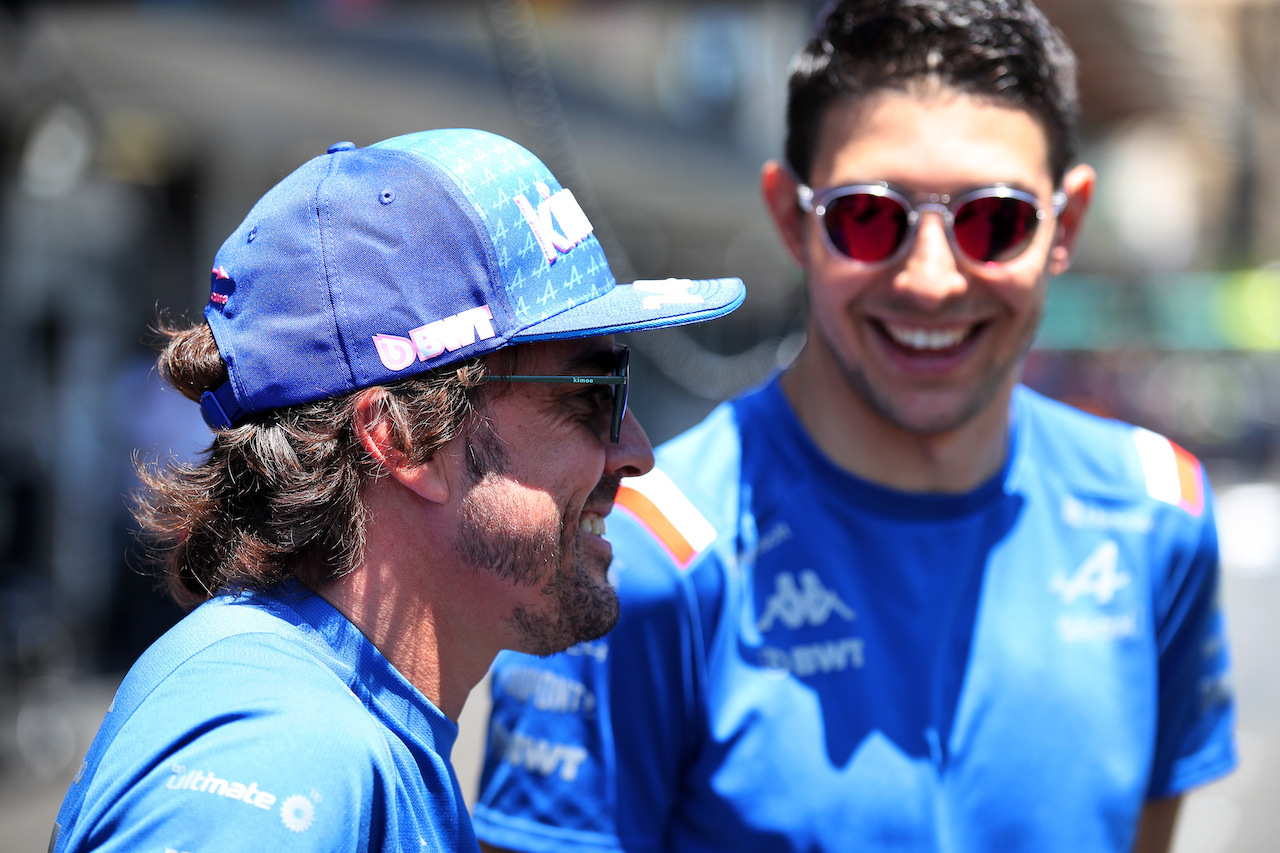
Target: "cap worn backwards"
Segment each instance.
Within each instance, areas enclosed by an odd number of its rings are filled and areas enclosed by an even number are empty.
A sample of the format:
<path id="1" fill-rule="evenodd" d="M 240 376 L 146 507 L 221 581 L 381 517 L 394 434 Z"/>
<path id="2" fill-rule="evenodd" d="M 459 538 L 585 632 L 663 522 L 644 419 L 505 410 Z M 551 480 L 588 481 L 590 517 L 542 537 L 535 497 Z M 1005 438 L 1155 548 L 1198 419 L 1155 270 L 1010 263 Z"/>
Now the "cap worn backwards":
<path id="1" fill-rule="evenodd" d="M 202 397 L 201 411 L 211 428 L 229 428 L 249 414 L 343 394 L 523 342 L 592 336 L 695 322 L 727 314 L 746 296 L 740 279 L 640 281 L 617 285 L 591 225 L 574 197 L 533 154 L 505 138 L 479 130 L 446 129 L 399 136 L 364 148 L 339 142 L 270 189 L 217 252 L 205 315 L 229 372 L 229 382 Z"/>

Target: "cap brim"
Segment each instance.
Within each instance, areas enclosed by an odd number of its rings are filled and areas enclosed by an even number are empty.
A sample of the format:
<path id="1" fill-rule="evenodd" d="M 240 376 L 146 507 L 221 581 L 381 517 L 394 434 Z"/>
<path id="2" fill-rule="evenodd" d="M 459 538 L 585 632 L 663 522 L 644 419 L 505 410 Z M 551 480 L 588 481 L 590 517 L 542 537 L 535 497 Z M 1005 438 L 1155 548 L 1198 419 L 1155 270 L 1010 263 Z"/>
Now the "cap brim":
<path id="1" fill-rule="evenodd" d="M 514 343 L 596 336 L 681 325 L 704 321 L 728 314 L 741 305 L 745 297 L 745 288 L 740 278 L 697 280 L 672 278 L 663 280 L 644 280 L 618 285 L 604 295 L 573 307 L 530 326 L 511 336 L 510 341 Z"/>

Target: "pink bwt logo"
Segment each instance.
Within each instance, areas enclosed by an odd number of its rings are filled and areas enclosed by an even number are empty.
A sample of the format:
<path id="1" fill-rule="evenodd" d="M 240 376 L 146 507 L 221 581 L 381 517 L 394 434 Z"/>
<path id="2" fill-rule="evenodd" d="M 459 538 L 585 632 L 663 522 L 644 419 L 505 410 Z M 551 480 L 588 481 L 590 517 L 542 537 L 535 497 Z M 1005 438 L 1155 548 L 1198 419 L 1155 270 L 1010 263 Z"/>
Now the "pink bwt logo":
<path id="1" fill-rule="evenodd" d="M 492 314 L 488 305 L 482 305 L 410 330 L 408 337 L 380 334 L 372 336 L 379 356 L 387 370 L 400 371 L 413 364 L 415 360 L 424 361 L 492 337 L 496 334 L 492 322 Z"/>

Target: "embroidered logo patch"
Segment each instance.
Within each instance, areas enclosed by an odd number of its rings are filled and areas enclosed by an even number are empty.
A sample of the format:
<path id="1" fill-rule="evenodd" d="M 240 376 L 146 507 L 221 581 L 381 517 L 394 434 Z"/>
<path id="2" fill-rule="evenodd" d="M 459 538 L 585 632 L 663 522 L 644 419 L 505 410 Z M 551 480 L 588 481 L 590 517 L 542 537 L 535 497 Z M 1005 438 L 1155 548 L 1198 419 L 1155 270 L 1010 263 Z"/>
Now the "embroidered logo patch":
<path id="1" fill-rule="evenodd" d="M 545 182 L 537 182 L 536 188 L 542 200 L 535 209 L 522 193 L 514 196 L 513 200 L 525 218 L 549 265 L 555 263 L 560 254 L 566 254 L 592 233 L 593 227 L 573 195 L 568 189 L 561 189 L 553 195 Z"/>
<path id="2" fill-rule="evenodd" d="M 381 361 L 388 370 L 397 371 L 405 369 L 416 360 L 424 361 L 438 356 L 495 336 L 491 310 L 486 304 L 410 330 L 407 337 L 383 334 L 371 336 Z"/>
<path id="3" fill-rule="evenodd" d="M 235 282 L 222 265 L 211 269 L 211 285 L 210 302 L 219 306 L 224 306 L 235 289 Z"/>

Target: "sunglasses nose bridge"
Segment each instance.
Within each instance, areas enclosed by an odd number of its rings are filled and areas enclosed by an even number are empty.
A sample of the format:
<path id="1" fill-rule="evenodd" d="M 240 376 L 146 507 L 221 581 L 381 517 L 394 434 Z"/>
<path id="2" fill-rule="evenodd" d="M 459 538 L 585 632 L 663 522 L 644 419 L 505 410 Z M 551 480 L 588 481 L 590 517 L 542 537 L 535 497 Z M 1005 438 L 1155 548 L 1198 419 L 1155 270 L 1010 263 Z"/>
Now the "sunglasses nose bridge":
<path id="1" fill-rule="evenodd" d="M 947 204 L 940 202 L 932 200 L 915 204 L 912 213 L 912 217 L 918 221 L 924 213 L 937 213 L 942 219 L 944 226 L 949 229 L 953 226 L 954 218 L 951 209 Z"/>
<path id="2" fill-rule="evenodd" d="M 911 247 L 908 251 L 913 251 L 920 237 L 920 233 L 925 221 L 925 214 L 932 213 L 939 215 L 948 246 L 957 259 L 963 255 L 958 245 L 954 233 L 954 216 L 948 204 L 933 199 L 937 197 L 933 197 L 929 200 L 915 204 L 910 211 L 909 217 L 910 229 L 907 240 Z"/>
<path id="3" fill-rule="evenodd" d="M 911 228 L 901 254 L 905 262 L 895 277 L 894 289 L 922 305 L 935 306 L 964 291 L 967 285 L 961 270 L 963 255 L 956 241 L 952 226 L 954 221 L 950 209 L 944 204 L 933 200 L 915 204 L 911 218 Z M 937 214 L 940 220 L 932 225 L 927 222 L 934 218 L 925 214 Z M 934 226 L 940 226 L 941 234 Z"/>

